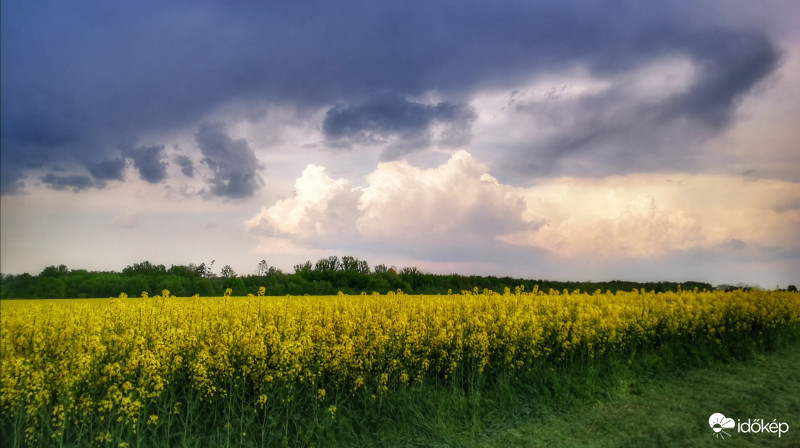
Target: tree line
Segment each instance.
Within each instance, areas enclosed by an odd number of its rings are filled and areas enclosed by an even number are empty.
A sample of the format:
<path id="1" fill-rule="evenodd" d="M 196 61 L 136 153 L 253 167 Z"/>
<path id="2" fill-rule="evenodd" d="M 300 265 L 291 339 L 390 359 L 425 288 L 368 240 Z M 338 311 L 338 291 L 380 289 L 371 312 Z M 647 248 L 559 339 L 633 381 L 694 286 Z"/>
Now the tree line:
<path id="1" fill-rule="evenodd" d="M 400 290 L 408 294 L 446 294 L 451 292 L 492 290 L 501 293 L 507 288 L 514 290 L 517 286 L 529 292 L 536 285 L 543 291 L 553 290 L 610 291 L 641 289 L 663 292 L 684 289 L 712 289 L 712 285 L 700 282 L 635 282 L 618 280 L 602 282 L 571 282 L 488 276 L 425 273 L 414 267 L 397 268 L 380 264 L 371 268 L 366 261 L 349 256 L 330 256 L 313 263 L 309 261 L 294 266 L 294 272 L 286 273 L 262 260 L 257 265 L 254 274 L 239 275 L 229 266 L 224 266 L 218 275 L 212 272 L 214 262 L 197 264 L 164 266 L 146 261 L 129 265 L 120 272 L 102 272 L 68 268 L 64 265 L 46 267 L 38 276 L 25 273 L 20 275 L 0 274 L 0 299 L 65 298 L 93 298 L 116 297 L 123 293 L 135 298 L 145 293 L 153 297 L 165 289 L 175 296 L 221 296 L 229 288 L 234 296 L 257 295 L 263 286 L 265 295 L 331 295 L 339 293 L 354 294 L 378 292 L 383 293 Z"/>

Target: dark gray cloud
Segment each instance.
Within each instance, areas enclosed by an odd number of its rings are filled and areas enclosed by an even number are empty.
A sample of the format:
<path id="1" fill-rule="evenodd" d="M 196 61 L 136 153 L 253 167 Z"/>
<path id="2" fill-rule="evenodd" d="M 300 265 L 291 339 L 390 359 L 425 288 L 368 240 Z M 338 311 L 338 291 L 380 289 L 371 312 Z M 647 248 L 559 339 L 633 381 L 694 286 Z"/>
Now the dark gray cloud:
<path id="1" fill-rule="evenodd" d="M 126 164 L 125 159 L 121 158 L 110 159 L 99 161 L 100 162 L 89 163 L 87 167 L 92 176 L 96 179 L 101 181 L 110 180 L 123 180 L 124 176 L 123 172 Z"/>
<path id="2" fill-rule="evenodd" d="M 622 73 L 666 54 L 685 55 L 703 70 L 689 95 L 673 98 L 660 114 L 705 121 L 712 130 L 729 121 L 736 100 L 773 69 L 777 51 L 762 21 L 736 12 L 738 3 L 712 1 L 648 3 L 627 1 L 527 2 L 444 1 L 368 2 L 349 0 L 338 2 L 244 2 L 233 8 L 215 1 L 167 2 L 149 0 L 133 3 L 76 1 L 72 2 L 8 0 L 2 2 L 0 104 L 2 108 L 0 168 L 4 193 L 18 190 L 28 170 L 71 164 L 85 170 L 97 161 L 122 157 L 125 149 L 154 141 L 155 136 L 193 127 L 221 106 L 239 103 L 289 103 L 304 111 L 342 103 L 336 112 L 356 120 L 379 91 L 413 98 L 434 91 L 453 107 L 462 107 L 476 91 L 514 87 L 536 75 L 578 66 L 605 77 Z M 415 140 L 386 150 L 385 158 L 426 142 L 424 138 L 397 130 L 415 126 L 413 117 L 387 115 L 384 121 L 360 129 Z M 429 123 L 432 106 L 395 102 L 394 108 L 421 114 L 417 119 Z M 464 126 L 456 126 L 452 142 L 469 138 Z"/>
<path id="3" fill-rule="evenodd" d="M 576 157 L 595 175 L 618 174 L 627 172 L 670 168 L 684 170 L 703 169 L 694 158 L 696 149 L 705 139 L 718 134 L 731 124 L 738 102 L 753 86 L 776 68 L 780 59 L 780 52 L 763 34 L 748 32 L 733 33 L 714 30 L 692 34 L 700 42 L 694 46 L 687 44 L 683 57 L 689 58 L 695 71 L 695 78 L 685 91 L 671 93 L 652 99 L 622 81 L 615 82 L 613 87 L 601 91 L 577 96 L 562 95 L 557 89 L 537 100 L 529 101 L 515 92 L 510 103 L 516 112 L 530 117 L 532 124 L 539 124 L 555 130 L 549 137 L 524 144 L 508 154 L 507 165 L 512 169 L 541 176 L 559 175 L 574 168 Z M 641 43 L 652 51 L 652 60 L 673 55 L 671 48 L 663 49 L 664 42 Z"/>
<path id="4" fill-rule="evenodd" d="M 444 130 L 436 143 L 446 146 L 455 147 L 469 143 L 471 136 L 471 126 L 477 115 L 469 105 L 447 102 L 442 102 L 432 105 L 410 101 L 401 94 L 382 94 L 355 105 L 338 105 L 327 111 L 323 124 L 323 132 L 332 146 L 348 147 L 354 144 L 372 145 L 389 143 L 389 147 L 384 151 L 383 160 L 396 158 L 409 151 L 425 149 L 433 143 L 431 128 L 434 124 L 444 124 Z"/>
<path id="5" fill-rule="evenodd" d="M 730 120 L 734 104 L 759 81 L 772 72 L 778 66 L 780 51 L 763 32 L 721 30 L 717 29 L 706 32 L 698 32 L 693 36 L 686 36 L 687 40 L 696 37 L 700 42 L 686 42 L 686 51 L 699 69 L 699 78 L 688 92 L 666 100 L 660 118 L 690 117 L 698 119 L 710 127 L 717 128 L 726 126 Z"/>
<path id="6" fill-rule="evenodd" d="M 137 148 L 128 152 L 127 156 L 133 160 L 134 167 L 138 169 L 141 179 L 151 183 L 158 183 L 165 179 L 167 174 L 166 169 L 168 164 L 163 159 L 164 145 L 154 145 L 152 146 L 146 146 Z"/>
<path id="7" fill-rule="evenodd" d="M 192 160 L 188 157 L 184 155 L 179 155 L 173 160 L 179 165 L 181 169 L 181 173 L 185 176 L 190 178 L 194 177 L 194 164 Z"/>
<path id="8" fill-rule="evenodd" d="M 91 188 L 95 186 L 92 178 L 86 175 L 73 175 L 59 176 L 51 172 L 42 177 L 40 180 L 52 188 L 58 190 L 64 190 L 68 188 L 72 188 L 74 192 L 77 192 Z"/>
<path id="9" fill-rule="evenodd" d="M 240 198 L 252 196 L 259 188 L 262 182 L 257 172 L 259 164 L 251 148 L 245 139 L 234 140 L 229 137 L 222 124 L 214 124 L 204 123 L 194 137 L 204 157 L 202 161 L 210 168 L 213 177 L 207 180 L 211 187 L 212 194 L 219 196 L 231 198 Z"/>

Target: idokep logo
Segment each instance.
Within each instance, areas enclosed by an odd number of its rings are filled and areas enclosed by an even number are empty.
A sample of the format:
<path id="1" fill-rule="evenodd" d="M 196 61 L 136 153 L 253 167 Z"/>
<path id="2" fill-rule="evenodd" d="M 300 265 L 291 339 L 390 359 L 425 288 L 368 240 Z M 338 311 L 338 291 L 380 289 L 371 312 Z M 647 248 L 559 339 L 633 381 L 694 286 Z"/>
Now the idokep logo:
<path id="1" fill-rule="evenodd" d="M 715 436 L 724 440 L 725 436 L 731 436 L 731 434 L 725 430 L 731 430 L 732 433 L 734 429 L 739 433 L 763 433 L 776 434 L 780 437 L 789 430 L 789 425 L 785 422 L 778 422 L 776 418 L 771 422 L 759 418 L 755 419 L 748 419 L 747 421 L 735 420 L 726 417 L 720 413 L 714 413 L 709 418 L 708 422 Z"/>
<path id="2" fill-rule="evenodd" d="M 720 438 L 724 439 L 724 435 L 730 436 L 730 433 L 726 432 L 725 429 L 731 429 L 735 428 L 736 424 L 732 418 L 726 418 L 722 413 L 715 413 L 710 416 L 709 421 L 709 425 L 714 432 L 714 436 Z"/>

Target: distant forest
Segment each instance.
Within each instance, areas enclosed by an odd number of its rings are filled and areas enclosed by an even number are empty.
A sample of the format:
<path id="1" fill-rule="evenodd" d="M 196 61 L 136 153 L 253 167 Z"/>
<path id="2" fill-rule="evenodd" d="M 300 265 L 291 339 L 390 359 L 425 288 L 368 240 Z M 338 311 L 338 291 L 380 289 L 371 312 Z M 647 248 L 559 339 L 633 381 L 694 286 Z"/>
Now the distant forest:
<path id="1" fill-rule="evenodd" d="M 486 289 L 501 293 L 507 288 L 523 287 L 528 292 L 536 285 L 543 291 L 553 290 L 612 291 L 639 289 L 652 290 L 659 292 L 683 289 L 713 289 L 711 284 L 696 282 L 635 282 L 625 281 L 591 282 L 568 282 L 488 276 L 442 275 L 422 272 L 415 267 L 395 268 L 380 264 L 371 269 L 367 262 L 350 256 L 331 256 L 319 260 L 314 264 L 310 261 L 294 266 L 294 273 L 286 273 L 262 260 L 257 266 L 253 275 L 237 275 L 230 266 L 224 266 L 219 274 L 212 273 L 213 262 L 197 264 L 164 266 L 146 261 L 128 266 L 120 272 L 97 272 L 80 269 L 68 269 L 65 265 L 49 266 L 37 275 L 24 274 L 18 275 L 2 274 L 0 281 L 0 299 L 64 298 L 93 298 L 116 297 L 123 293 L 131 297 L 139 297 L 145 292 L 150 296 L 158 295 L 163 290 L 169 290 L 171 295 L 186 297 L 197 294 L 201 296 L 221 296 L 229 288 L 234 296 L 257 295 L 262 286 L 266 296 L 296 295 L 332 295 L 341 292 L 348 294 L 395 292 L 399 289 L 408 294 L 443 294 Z"/>

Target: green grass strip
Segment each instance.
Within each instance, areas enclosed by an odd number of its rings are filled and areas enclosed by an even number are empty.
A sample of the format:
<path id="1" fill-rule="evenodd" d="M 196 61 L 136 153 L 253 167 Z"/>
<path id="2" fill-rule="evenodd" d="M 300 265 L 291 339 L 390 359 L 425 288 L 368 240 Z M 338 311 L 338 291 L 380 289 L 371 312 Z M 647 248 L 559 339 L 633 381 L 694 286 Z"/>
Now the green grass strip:
<path id="1" fill-rule="evenodd" d="M 800 447 L 800 344 L 794 343 L 775 352 L 744 361 L 716 364 L 631 385 L 628 392 L 614 398 L 576 405 L 569 409 L 526 420 L 516 420 L 507 425 L 499 424 L 471 441 L 458 441 L 454 445 L 473 447 L 644 447 Z M 730 435 L 722 439 L 715 437 L 708 423 L 709 416 L 717 411 L 735 420 L 762 419 L 770 424 L 774 420 L 789 424 L 789 431 L 780 436 L 768 432 L 740 433 L 737 428 L 726 430 Z"/>

